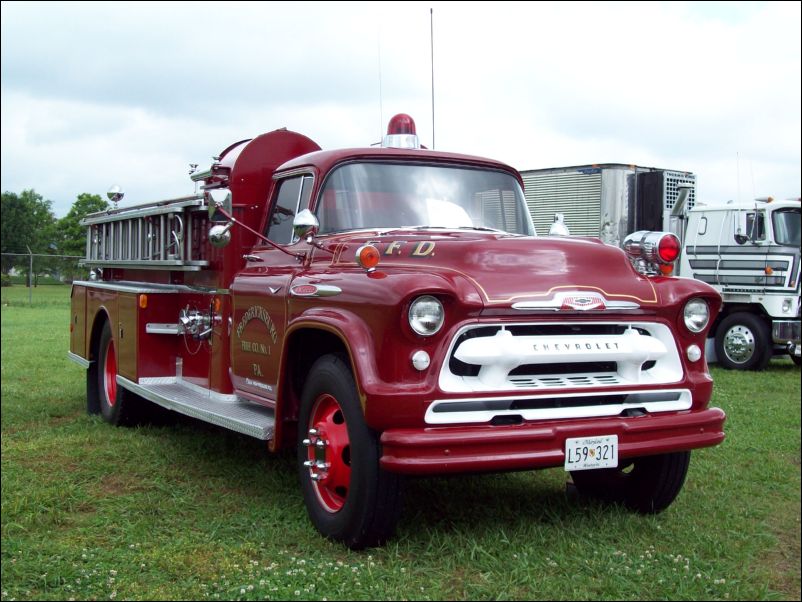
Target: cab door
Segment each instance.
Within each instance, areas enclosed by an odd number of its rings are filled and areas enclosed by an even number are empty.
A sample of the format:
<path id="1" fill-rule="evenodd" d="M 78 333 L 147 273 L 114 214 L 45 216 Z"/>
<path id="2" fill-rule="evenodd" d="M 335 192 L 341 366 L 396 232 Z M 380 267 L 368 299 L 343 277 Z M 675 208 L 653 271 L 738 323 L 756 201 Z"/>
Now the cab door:
<path id="1" fill-rule="evenodd" d="M 311 175 L 295 175 L 276 182 L 274 197 L 264 230 L 265 236 L 282 248 L 258 244 L 246 257 L 246 265 L 234 279 L 231 288 L 233 315 L 231 338 L 231 350 L 232 382 L 235 389 L 249 397 L 262 398 L 272 402 L 276 400 L 281 356 L 287 324 L 287 303 L 291 282 L 304 265 L 294 256 L 308 251 L 308 245 L 295 237 L 292 225 L 296 213 L 308 206 L 313 181 Z"/>

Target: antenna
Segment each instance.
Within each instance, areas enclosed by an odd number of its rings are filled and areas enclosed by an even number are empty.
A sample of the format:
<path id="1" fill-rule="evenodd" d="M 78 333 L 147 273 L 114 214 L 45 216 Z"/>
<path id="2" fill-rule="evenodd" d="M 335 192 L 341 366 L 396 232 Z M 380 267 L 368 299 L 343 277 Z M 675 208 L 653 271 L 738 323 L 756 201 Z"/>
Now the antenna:
<path id="1" fill-rule="evenodd" d="M 381 51 L 381 26 L 378 29 L 377 41 L 378 51 L 378 74 L 379 92 L 380 114 L 380 121 L 379 140 L 381 141 L 384 132 L 383 109 L 382 84 L 382 76 L 381 72 L 382 68 Z"/>
<path id="2" fill-rule="evenodd" d="M 432 150 L 436 149 L 435 144 L 435 115 L 434 92 L 434 61 L 433 38 L 433 8 L 430 8 L 430 37 L 431 59 L 431 85 L 432 107 Z"/>

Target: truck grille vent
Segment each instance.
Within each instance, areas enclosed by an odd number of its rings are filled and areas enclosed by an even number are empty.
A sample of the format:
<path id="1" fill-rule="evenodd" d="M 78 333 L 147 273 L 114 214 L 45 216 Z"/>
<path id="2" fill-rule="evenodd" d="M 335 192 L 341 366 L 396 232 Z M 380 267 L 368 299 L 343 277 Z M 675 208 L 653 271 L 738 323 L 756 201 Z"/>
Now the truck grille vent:
<path id="1" fill-rule="evenodd" d="M 534 391 L 561 389 L 616 387 L 637 384 L 679 382 L 683 373 L 676 345 L 667 325 L 650 323 L 554 323 L 548 324 L 523 324 L 478 326 L 466 328 L 456 337 L 449 353 L 448 362 L 441 371 L 440 384 L 443 391 L 460 392 L 482 392 L 530 389 Z"/>

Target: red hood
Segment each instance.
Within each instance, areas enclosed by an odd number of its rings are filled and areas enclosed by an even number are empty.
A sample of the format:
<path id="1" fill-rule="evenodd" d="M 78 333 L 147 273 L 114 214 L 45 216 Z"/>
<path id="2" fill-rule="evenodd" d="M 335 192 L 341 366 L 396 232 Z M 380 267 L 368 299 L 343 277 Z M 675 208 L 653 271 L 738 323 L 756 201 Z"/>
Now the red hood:
<path id="1" fill-rule="evenodd" d="M 333 260 L 338 266 L 353 265 L 356 249 L 367 242 L 373 243 L 382 255 L 377 269 L 389 271 L 393 268 L 413 268 L 431 273 L 441 271 L 465 278 L 475 286 L 486 306 L 507 307 L 514 303 L 532 301 L 547 301 L 562 293 L 577 291 L 600 293 L 607 301 L 626 301 L 648 306 L 657 303 L 657 294 L 650 281 L 634 271 L 622 250 L 593 239 L 504 236 L 477 232 L 449 231 L 438 233 L 431 232 L 411 234 L 407 231 L 372 236 L 362 233 L 328 238 L 335 253 Z"/>

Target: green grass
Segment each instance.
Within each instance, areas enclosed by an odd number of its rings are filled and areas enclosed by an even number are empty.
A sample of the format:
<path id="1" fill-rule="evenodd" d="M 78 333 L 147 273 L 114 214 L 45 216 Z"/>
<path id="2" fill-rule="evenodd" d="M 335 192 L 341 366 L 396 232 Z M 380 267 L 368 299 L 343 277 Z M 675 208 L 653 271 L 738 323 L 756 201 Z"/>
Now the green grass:
<path id="1" fill-rule="evenodd" d="M 800 599 L 800 371 L 788 360 L 775 360 L 764 374 L 715 371 L 715 403 L 728 413 L 727 440 L 719 447 L 694 452 L 686 485 L 677 501 L 663 514 L 648 518 L 575 498 L 566 490 L 563 470 L 407 481 L 404 511 L 396 537 L 384 548 L 355 553 L 320 537 L 307 519 L 290 454 L 272 456 L 259 441 L 186 419 L 134 428 L 114 428 L 85 413 L 84 370 L 68 361 L 69 287 L 43 287 L 29 308 L 26 288 L 13 287 L 2 290 L 2 599 L 523 599 L 731 599 Z"/>

